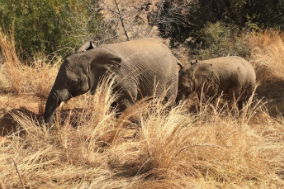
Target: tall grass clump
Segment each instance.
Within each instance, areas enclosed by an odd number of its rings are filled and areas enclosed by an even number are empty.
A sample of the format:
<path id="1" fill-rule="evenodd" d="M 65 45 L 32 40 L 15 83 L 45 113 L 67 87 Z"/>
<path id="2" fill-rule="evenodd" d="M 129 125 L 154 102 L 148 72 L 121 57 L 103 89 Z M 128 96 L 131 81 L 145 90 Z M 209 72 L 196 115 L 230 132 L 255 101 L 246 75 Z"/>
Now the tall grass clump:
<path id="1" fill-rule="evenodd" d="M 9 87 L 9 91 L 16 94 L 31 94 L 39 96 L 47 97 L 48 94 L 52 86 L 52 82 L 55 78 L 58 71 L 58 65 L 61 60 L 60 59 L 52 65 L 50 63 L 46 63 L 47 59 L 43 57 L 42 59 L 35 59 L 32 63 L 28 63 L 22 62 L 17 53 L 16 54 L 14 39 L 12 30 L 10 33 L 5 33 L 0 29 L 0 47 L 3 55 L 5 59 L 2 72 L 5 77 Z"/>
<path id="2" fill-rule="evenodd" d="M 284 61 L 283 57 L 284 47 L 283 40 L 280 35 L 279 31 L 269 30 L 264 31 L 266 32 L 260 33 L 255 33 L 255 31 L 249 40 L 249 43 L 252 49 L 251 55 L 251 59 L 254 64 L 255 64 L 258 78 L 260 81 L 264 81 L 267 82 L 273 80 L 275 80 L 275 78 L 283 78 L 284 65 Z"/>
<path id="3" fill-rule="evenodd" d="M 67 104 L 65 109 L 58 113 L 61 117 L 56 119 L 55 127 L 51 128 L 47 128 L 42 122 L 41 118 L 32 119 L 26 115 L 20 113 L 16 114 L 12 114 L 13 117 L 25 132 L 25 134 L 19 136 L 16 132 L 8 137 L 13 141 L 7 145 L 1 145 L 1 163 L 0 170 L 6 172 L 0 176 L 0 180 L 6 188 L 21 187 L 15 166 L 11 162 L 15 161 L 23 182 L 26 187 L 45 188 L 70 188 L 70 186 L 78 187 L 86 181 L 95 180 L 101 182 L 112 175 L 110 171 L 108 171 L 106 163 L 106 154 L 102 153 L 105 147 L 112 143 L 108 143 L 109 133 L 112 134 L 115 129 L 115 111 L 109 108 L 115 96 L 110 95 L 111 87 L 105 87 L 103 82 L 94 96 L 88 95 L 83 95 Z"/>
<path id="4" fill-rule="evenodd" d="M 283 75 L 284 67 L 284 59 L 283 61 L 284 47 L 283 38 L 279 32 L 280 31 L 268 30 L 262 33 L 258 33 L 254 32 L 250 38 L 248 44 L 252 50 L 251 54 L 250 61 L 254 66 L 256 71 L 257 79 L 260 84 L 256 92 L 259 98 L 264 98 L 271 103 L 267 104 L 269 109 L 272 114 L 276 116 L 283 113 L 284 109 L 284 98 L 283 100 L 284 92 L 284 79 Z"/>
<path id="5" fill-rule="evenodd" d="M 36 188 L 78 188 L 82 187 L 91 188 L 267 188 L 284 186 L 284 182 L 281 178 L 283 152 L 283 121 L 276 121 L 268 115 L 266 111 L 249 104 L 245 115 L 239 117 L 233 114 L 229 114 L 225 111 L 208 111 L 213 107 L 208 102 L 204 104 L 201 112 L 194 114 L 188 111 L 186 101 L 170 110 L 169 104 L 165 104 L 159 99 L 143 101 L 127 115 L 122 115 L 117 119 L 115 108 L 110 108 L 117 96 L 113 94 L 111 87 L 113 80 L 104 80 L 93 96 L 85 94 L 71 100 L 58 111 L 55 126 L 47 129 L 40 118 L 31 118 L 23 114 L 12 114 L 14 118 L 26 133 L 20 135 L 16 133 L 9 135 L 10 142 L 1 144 L 0 149 L 0 183 L 7 188 L 21 187 L 21 181 L 25 187 Z"/>
<path id="6" fill-rule="evenodd" d="M 272 157 L 263 156 L 264 151 L 274 153 L 279 153 L 282 148 L 279 143 L 269 147 L 265 146 L 265 142 L 259 132 L 265 128 L 256 126 L 253 129 L 248 123 L 252 123 L 251 119 L 259 115 L 254 115 L 256 109 L 247 104 L 247 115 L 238 118 L 225 112 L 219 114 L 216 110 L 212 115 L 207 112 L 201 112 L 196 115 L 188 114 L 185 107 L 185 103 L 167 112 L 161 103 L 152 102 L 142 110 L 140 120 L 141 125 L 140 132 L 140 137 L 133 142 L 116 145 L 111 147 L 108 161 L 110 168 L 117 172 L 118 175 L 127 177 L 131 176 L 136 178 L 131 184 L 131 188 L 164 188 L 210 188 L 210 186 L 234 188 L 242 188 L 246 186 L 250 186 L 256 188 L 263 186 L 263 188 L 269 187 L 269 182 L 274 179 L 274 175 L 275 163 L 279 165 L 280 155 L 277 160 Z M 211 105 L 206 103 L 204 110 L 208 110 Z M 278 183 L 283 183 L 279 178 Z M 279 126 L 279 131 L 283 132 Z"/>

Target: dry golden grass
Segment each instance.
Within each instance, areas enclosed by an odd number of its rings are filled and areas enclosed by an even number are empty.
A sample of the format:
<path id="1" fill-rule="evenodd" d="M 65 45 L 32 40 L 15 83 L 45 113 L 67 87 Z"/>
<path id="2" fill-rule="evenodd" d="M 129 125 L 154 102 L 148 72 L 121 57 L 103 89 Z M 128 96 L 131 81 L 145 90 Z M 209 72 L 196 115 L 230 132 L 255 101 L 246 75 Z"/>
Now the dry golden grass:
<path id="1" fill-rule="evenodd" d="M 258 80 L 262 82 L 266 82 L 270 80 L 275 80 L 275 78 L 283 78 L 284 76 L 283 74 L 284 70 L 284 53 L 283 55 L 284 49 L 284 45 L 281 36 L 279 35 L 279 31 L 266 31 L 263 33 L 253 33 L 249 40 L 249 44 L 253 50 L 252 51 L 251 58 L 253 63 L 255 64 L 257 72 Z"/>
<path id="2" fill-rule="evenodd" d="M 115 109 L 109 108 L 115 98 L 107 84 L 113 81 L 109 81 L 101 84 L 93 96 L 86 94 L 70 100 L 57 114 L 56 123 L 53 128 L 46 128 L 42 121 L 41 115 L 32 115 L 20 110 L 16 110 L 11 113 L 15 125 L 19 130 L 6 136 L 6 139 L 0 139 L 0 188 L 142 188 L 201 188 L 284 188 L 284 146 L 284 118 L 280 115 L 272 117 L 267 109 L 270 106 L 255 98 L 246 106 L 245 111 L 240 115 L 237 110 L 228 111 L 226 106 L 217 109 L 208 103 L 203 104 L 199 113 L 192 113 L 187 101 L 170 110 L 158 99 L 140 102 L 116 120 Z M 6 51 L 13 53 L 4 57 L 15 57 L 11 59 L 6 58 L 4 70 L 11 75 L 6 75 L 10 90 L 17 94 L 28 93 L 32 95 L 38 95 L 47 96 L 59 67 L 42 64 L 39 72 L 37 64 L 30 67 L 19 64 L 15 51 Z M 261 89 L 273 97 L 281 98 L 276 84 L 270 87 L 275 91 L 267 91 L 265 84 L 274 82 L 274 78 L 280 78 L 277 82 L 281 82 L 282 61 L 275 57 L 282 53 L 283 43 L 277 32 L 273 35 L 266 33 L 262 35 L 254 35 L 250 38 L 252 47 L 255 47 L 251 59 L 257 71 Z M 39 107 L 43 110 L 43 104 L 39 101 Z M 0 38 L 1 49 L 4 42 Z M 1 107 L 9 106 L 9 102 Z M 8 45 L 7 49 L 14 45 Z M 261 68 L 264 64 L 267 68 Z M 22 84 L 19 88 L 16 84 Z"/>
<path id="3" fill-rule="evenodd" d="M 13 30 L 11 33 L 7 34 L 0 30 L 0 47 L 5 58 L 5 62 L 2 69 L 3 69 L 1 74 L 5 76 L 5 78 L 2 76 L 1 79 L 2 86 L 9 86 L 8 88 L 9 92 L 17 94 L 21 94 L 25 93 L 40 96 L 46 97 L 51 88 L 53 83 L 49 81 L 54 80 L 57 74 L 58 70 L 58 64 L 62 61 L 60 60 L 56 63 L 50 64 L 46 64 L 47 60 L 43 57 L 42 59 L 36 60 L 33 62 L 31 66 L 28 66 L 19 60 L 18 55 L 15 50 L 15 47 L 13 35 Z"/>
<path id="4" fill-rule="evenodd" d="M 62 111 L 65 115 L 62 122 L 57 121 L 54 129 L 50 131 L 36 119 L 32 119 L 25 115 L 13 114 L 14 118 L 26 133 L 21 135 L 13 134 L 8 137 L 11 141 L 1 144 L 0 169 L 2 173 L 0 180 L 6 188 L 22 187 L 13 161 L 15 161 L 25 187 L 36 188 L 79 188 L 84 184 L 92 188 L 246 188 L 279 188 L 284 187 L 284 182 L 276 173 L 282 175 L 283 158 L 283 136 L 284 130 L 281 120 L 276 121 L 264 111 L 250 107 L 247 114 L 237 118 L 225 112 L 219 113 L 212 111 L 201 112 L 197 115 L 189 114 L 186 107 L 186 103 L 180 105 L 169 111 L 162 104 L 159 100 L 145 103 L 137 114 L 139 118 L 139 136 L 132 139 L 134 122 L 128 125 L 122 124 L 121 120 L 115 118 L 115 112 L 108 109 L 114 97 L 110 95 L 108 87 L 100 87 L 95 96 L 83 95 L 69 104 L 69 110 Z M 78 103 L 82 109 L 74 109 Z"/>
<path id="5" fill-rule="evenodd" d="M 270 113 L 271 113 L 277 116 L 284 111 L 284 103 L 283 99 L 284 93 L 284 74 L 283 76 L 284 68 L 284 46 L 282 38 L 278 31 L 266 31 L 263 33 L 253 33 L 249 40 L 248 45 L 250 45 L 252 50 L 251 59 L 250 57 L 251 62 L 255 67 L 256 71 L 257 79 L 260 84 L 257 90 L 257 94 L 259 95 L 259 99 L 263 97 L 267 100 L 271 102 L 268 106 Z"/>

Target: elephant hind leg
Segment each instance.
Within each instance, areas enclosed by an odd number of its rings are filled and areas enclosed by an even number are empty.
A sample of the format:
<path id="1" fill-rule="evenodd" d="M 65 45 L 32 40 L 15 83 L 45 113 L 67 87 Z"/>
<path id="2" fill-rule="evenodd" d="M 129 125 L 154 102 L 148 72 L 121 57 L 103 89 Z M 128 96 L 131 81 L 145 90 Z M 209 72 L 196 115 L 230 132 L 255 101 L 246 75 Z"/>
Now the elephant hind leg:
<path id="1" fill-rule="evenodd" d="M 251 85 L 246 88 L 245 89 L 242 95 L 240 101 L 239 99 L 238 106 L 239 110 L 241 110 L 245 107 L 244 106 L 248 104 L 250 98 L 252 97 L 254 89 L 254 86 Z"/>
<path id="2" fill-rule="evenodd" d="M 238 107 L 239 111 L 243 110 L 244 107 L 248 105 L 250 97 L 252 96 L 250 95 L 251 96 L 247 96 L 240 100 L 239 99 L 237 106 L 238 104 Z"/>

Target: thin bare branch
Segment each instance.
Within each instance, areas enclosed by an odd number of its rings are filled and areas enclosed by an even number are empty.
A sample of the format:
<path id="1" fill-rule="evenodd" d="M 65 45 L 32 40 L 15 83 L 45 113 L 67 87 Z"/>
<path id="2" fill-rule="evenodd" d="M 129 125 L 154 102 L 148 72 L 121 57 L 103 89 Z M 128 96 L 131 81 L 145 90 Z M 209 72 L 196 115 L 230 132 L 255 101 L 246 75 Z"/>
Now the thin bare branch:
<path id="1" fill-rule="evenodd" d="M 123 19 L 121 15 L 121 13 L 117 0 L 114 0 L 115 3 L 118 11 L 119 18 L 121 22 L 121 24 L 124 30 L 125 35 L 128 41 L 130 40 L 126 29 L 124 24 Z"/>
<path id="2" fill-rule="evenodd" d="M 16 170 L 21 183 L 23 189 L 25 189 L 25 186 L 21 178 L 21 176 L 18 169 L 17 165 L 14 159 L 13 158 L 13 162 Z"/>

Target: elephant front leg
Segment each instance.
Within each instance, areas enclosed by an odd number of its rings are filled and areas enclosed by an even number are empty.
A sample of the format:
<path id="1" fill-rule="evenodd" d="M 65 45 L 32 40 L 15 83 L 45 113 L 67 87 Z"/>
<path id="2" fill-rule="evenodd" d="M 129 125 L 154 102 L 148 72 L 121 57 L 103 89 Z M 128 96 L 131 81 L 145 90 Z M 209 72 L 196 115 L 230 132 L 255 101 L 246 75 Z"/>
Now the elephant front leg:
<path id="1" fill-rule="evenodd" d="M 118 101 L 118 112 L 124 112 L 126 109 L 130 107 L 134 104 L 134 100 L 128 98 L 130 97 L 126 96 L 121 96 L 123 97 L 119 97 L 117 101 Z"/>
<path id="2" fill-rule="evenodd" d="M 137 92 L 136 87 L 133 86 L 130 90 L 126 90 L 125 87 L 119 87 L 120 90 L 118 91 L 122 91 L 119 94 L 119 96 L 116 102 L 117 102 L 117 106 L 118 110 L 117 109 L 118 116 L 128 108 L 134 104 L 137 100 Z"/>
<path id="3" fill-rule="evenodd" d="M 243 101 L 241 100 L 240 99 L 237 103 L 238 110 L 241 111 L 243 108 Z"/>
<path id="4" fill-rule="evenodd" d="M 140 119 L 138 116 L 141 114 L 137 113 L 142 109 L 139 109 L 143 106 L 140 106 L 139 102 L 136 103 L 137 99 L 137 92 L 134 90 L 131 91 L 126 91 L 122 93 L 121 94 L 117 100 L 118 102 L 118 106 L 117 117 L 122 124 L 122 127 L 125 127 L 131 129 L 135 129 L 135 134 L 134 132 L 133 138 L 137 137 L 139 132 L 140 124 Z"/>

